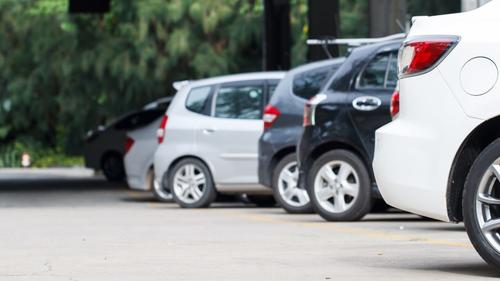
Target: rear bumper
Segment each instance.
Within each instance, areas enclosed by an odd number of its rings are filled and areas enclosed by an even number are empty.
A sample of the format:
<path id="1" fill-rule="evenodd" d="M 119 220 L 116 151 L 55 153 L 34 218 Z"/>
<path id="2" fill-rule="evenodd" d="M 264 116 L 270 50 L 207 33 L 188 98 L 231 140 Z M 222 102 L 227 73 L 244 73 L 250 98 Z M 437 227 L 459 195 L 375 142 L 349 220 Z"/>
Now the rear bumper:
<path id="1" fill-rule="evenodd" d="M 310 161 L 310 157 L 316 146 L 311 144 L 313 127 L 309 126 L 304 128 L 303 133 L 297 145 L 297 157 L 299 173 L 298 186 L 299 188 L 306 189 L 307 183 L 307 174 L 310 169 L 312 165 L 312 161 Z"/>
<path id="2" fill-rule="evenodd" d="M 448 200 L 447 196 L 448 182 L 451 168 L 457 152 L 463 142 L 469 134 L 481 121 L 467 117 L 440 75 L 437 70 L 424 75 L 400 80 L 401 94 L 400 115 L 396 120 L 377 130 L 376 135 L 375 157 L 373 163 L 376 181 L 383 197 L 387 203 L 397 208 L 429 217 L 444 221 L 449 221 L 447 204 Z"/>
<path id="3" fill-rule="evenodd" d="M 130 189 L 141 191 L 150 191 L 151 189 L 147 182 L 146 177 L 140 176 L 133 176 L 127 175 L 127 182 Z"/>
<path id="4" fill-rule="evenodd" d="M 258 180 L 261 185 L 271 188 L 272 186 L 272 178 L 271 163 L 275 152 L 274 151 L 271 144 L 262 138 L 259 140 L 258 165 Z"/>

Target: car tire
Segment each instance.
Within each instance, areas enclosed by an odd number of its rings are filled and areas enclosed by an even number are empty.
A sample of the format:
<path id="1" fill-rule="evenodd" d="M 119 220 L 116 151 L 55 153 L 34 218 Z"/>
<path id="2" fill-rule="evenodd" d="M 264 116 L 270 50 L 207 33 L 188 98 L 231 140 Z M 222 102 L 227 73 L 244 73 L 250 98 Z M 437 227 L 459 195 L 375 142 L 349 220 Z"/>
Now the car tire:
<path id="1" fill-rule="evenodd" d="M 371 210 L 373 203 L 371 181 L 366 167 L 362 160 L 355 154 L 351 151 L 338 149 L 328 152 L 318 158 L 314 163 L 307 177 L 307 189 L 312 205 L 317 213 L 323 218 L 328 221 L 356 221 L 361 219 Z"/>
<path id="2" fill-rule="evenodd" d="M 108 181 L 113 182 L 123 181 L 125 177 L 125 172 L 124 167 L 123 160 L 121 156 L 117 154 L 110 154 L 106 156 L 105 156 L 101 164 L 102 171 L 105 177 Z"/>
<path id="3" fill-rule="evenodd" d="M 273 196 L 263 195 L 246 195 L 247 199 L 252 203 L 258 206 L 259 207 L 272 207 L 276 206 L 276 202 Z"/>
<path id="4" fill-rule="evenodd" d="M 165 176 L 163 178 L 161 183 L 156 183 L 155 180 L 154 169 L 150 169 L 148 173 L 148 181 L 150 186 L 149 187 L 153 194 L 156 200 L 160 202 L 173 202 L 173 196 L 169 188 L 168 187 Z"/>
<path id="5" fill-rule="evenodd" d="M 500 226 L 488 230 L 494 221 L 500 222 L 500 173 L 494 171 L 494 166 L 500 169 L 500 139 L 498 139 L 484 149 L 475 160 L 468 174 L 465 182 L 462 202 L 464 223 L 468 235 L 474 247 L 483 259 L 491 265 L 500 268 Z M 484 195 L 491 195 L 490 200 L 497 203 L 489 204 L 485 203 Z M 483 194 L 483 196 L 478 195 Z"/>
<path id="6" fill-rule="evenodd" d="M 313 208 L 306 190 L 301 189 L 297 187 L 298 179 L 298 171 L 296 155 L 297 154 L 293 153 L 284 157 L 277 165 L 273 172 L 272 183 L 272 187 L 274 198 L 283 209 L 289 213 L 295 214 L 296 213 L 309 213 L 313 212 Z"/>
<path id="7" fill-rule="evenodd" d="M 217 198 L 217 192 L 209 169 L 202 161 L 192 158 L 182 160 L 174 166 L 169 176 L 168 185 L 172 191 L 173 198 L 182 208 L 201 208 L 208 207 Z"/>

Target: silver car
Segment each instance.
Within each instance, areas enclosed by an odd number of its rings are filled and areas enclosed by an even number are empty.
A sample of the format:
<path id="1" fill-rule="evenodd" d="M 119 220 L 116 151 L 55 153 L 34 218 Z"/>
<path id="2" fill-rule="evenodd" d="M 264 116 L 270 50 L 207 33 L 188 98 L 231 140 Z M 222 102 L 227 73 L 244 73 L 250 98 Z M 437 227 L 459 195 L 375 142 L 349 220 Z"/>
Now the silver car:
<path id="1" fill-rule="evenodd" d="M 154 166 L 156 181 L 167 193 L 171 191 L 175 201 L 183 207 L 194 208 L 209 206 L 215 199 L 218 193 L 233 194 L 247 194 L 248 199 L 259 205 L 272 205 L 272 197 L 262 195 L 271 195 L 270 190 L 258 184 L 257 169 L 258 141 L 263 131 L 263 109 L 278 82 L 284 77 L 284 72 L 262 72 L 218 77 L 187 83 L 178 91 L 167 112 L 158 132 L 159 145 L 154 158 Z"/>

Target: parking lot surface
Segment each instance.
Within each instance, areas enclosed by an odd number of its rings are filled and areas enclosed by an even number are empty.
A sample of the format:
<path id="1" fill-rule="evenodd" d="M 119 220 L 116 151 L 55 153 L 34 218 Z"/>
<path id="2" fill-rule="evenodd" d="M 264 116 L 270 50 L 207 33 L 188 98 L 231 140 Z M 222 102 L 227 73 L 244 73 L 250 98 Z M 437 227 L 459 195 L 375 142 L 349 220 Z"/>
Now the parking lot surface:
<path id="1" fill-rule="evenodd" d="M 172 203 L 156 203 L 149 194 L 128 191 L 123 184 L 112 184 L 91 176 L 44 177 L 0 174 L 0 280 L 266 280 L 477 280 L 495 278 L 496 272 L 485 264 L 469 243 L 463 226 L 426 220 L 414 215 L 396 212 L 371 214 L 362 221 L 353 223 L 327 223 L 315 214 L 289 215 L 279 208 L 259 208 L 241 203 L 217 203 L 210 209 L 185 210 Z"/>

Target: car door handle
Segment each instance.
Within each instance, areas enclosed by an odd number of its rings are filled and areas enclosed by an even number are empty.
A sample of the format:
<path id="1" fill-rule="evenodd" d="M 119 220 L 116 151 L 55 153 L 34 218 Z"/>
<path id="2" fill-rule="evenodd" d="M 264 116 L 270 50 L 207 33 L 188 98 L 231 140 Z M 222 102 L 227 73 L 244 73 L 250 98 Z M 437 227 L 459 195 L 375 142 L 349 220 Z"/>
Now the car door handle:
<path id="1" fill-rule="evenodd" d="M 215 132 L 217 130 L 210 128 L 206 129 L 204 129 L 202 130 L 204 134 L 211 134 Z"/>
<path id="2" fill-rule="evenodd" d="M 380 107 L 381 103 L 382 103 L 380 99 L 378 97 L 368 96 L 363 96 L 357 98 L 353 100 L 352 105 L 356 110 L 363 111 L 371 111 L 375 110 Z"/>

